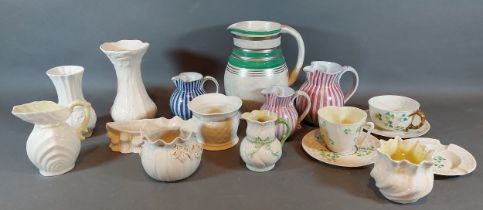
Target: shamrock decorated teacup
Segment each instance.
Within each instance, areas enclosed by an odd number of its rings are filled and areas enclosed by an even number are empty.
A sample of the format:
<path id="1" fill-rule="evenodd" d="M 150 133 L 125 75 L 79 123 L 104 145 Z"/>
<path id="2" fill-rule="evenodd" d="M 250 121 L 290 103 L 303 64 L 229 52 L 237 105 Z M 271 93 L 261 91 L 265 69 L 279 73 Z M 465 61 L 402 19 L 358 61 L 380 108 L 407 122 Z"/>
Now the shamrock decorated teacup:
<path id="1" fill-rule="evenodd" d="M 320 128 L 320 138 L 324 142 L 328 149 L 340 155 L 349 155 L 355 153 L 357 149 L 356 146 L 356 141 L 361 134 L 363 125 L 367 125 L 369 128 L 366 134 L 365 138 L 369 137 L 375 125 L 371 122 L 366 122 L 367 114 L 365 111 L 355 107 L 346 106 L 342 107 L 330 106 L 321 108 L 318 111 L 318 120 Z"/>
<path id="2" fill-rule="evenodd" d="M 407 131 L 410 129 L 417 129 L 423 126 L 426 119 L 424 113 L 420 109 L 420 104 L 415 100 L 404 96 L 390 95 L 384 95 L 378 96 L 372 98 L 368 100 L 369 106 L 369 113 L 372 120 L 376 125 L 378 127 L 386 130 L 395 131 Z M 414 116 L 418 115 L 421 121 L 416 125 L 413 124 L 417 118 Z"/>

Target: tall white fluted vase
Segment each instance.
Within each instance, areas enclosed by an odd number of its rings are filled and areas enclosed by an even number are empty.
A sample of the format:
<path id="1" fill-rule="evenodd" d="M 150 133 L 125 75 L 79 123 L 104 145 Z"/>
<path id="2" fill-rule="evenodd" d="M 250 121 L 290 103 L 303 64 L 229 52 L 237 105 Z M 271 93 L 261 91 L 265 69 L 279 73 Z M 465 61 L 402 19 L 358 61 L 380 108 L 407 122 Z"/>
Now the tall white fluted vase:
<path id="1" fill-rule="evenodd" d="M 121 40 L 116 42 L 109 42 L 103 43 L 100 47 L 101 51 L 105 53 L 114 66 L 116 73 L 118 86 L 117 89 L 117 94 L 112 107 L 111 108 L 111 115 L 114 121 L 121 122 L 149 118 L 154 118 L 157 109 L 155 104 L 148 95 L 143 82 L 141 74 L 141 61 L 150 44 L 139 40 Z"/>

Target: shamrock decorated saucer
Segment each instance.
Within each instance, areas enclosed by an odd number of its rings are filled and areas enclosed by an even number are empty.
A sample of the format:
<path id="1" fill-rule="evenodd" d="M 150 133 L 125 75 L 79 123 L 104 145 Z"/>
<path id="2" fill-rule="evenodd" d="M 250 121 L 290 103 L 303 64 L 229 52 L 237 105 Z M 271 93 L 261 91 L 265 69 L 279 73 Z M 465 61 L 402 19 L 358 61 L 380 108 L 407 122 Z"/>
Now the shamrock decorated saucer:
<path id="1" fill-rule="evenodd" d="M 402 138 L 413 138 L 422 136 L 426 134 L 430 129 L 431 128 L 430 124 L 426 119 L 424 123 L 420 128 L 416 129 L 411 129 L 407 131 L 395 131 L 385 130 L 377 126 L 376 125 L 372 131 L 372 134 L 376 134 L 377 135 L 392 138 L 396 138 L 394 137 L 398 136 Z M 367 117 L 367 122 L 372 122 L 372 119 L 369 117 Z M 363 127 L 365 131 L 366 130 L 368 129 L 368 125 L 364 125 Z M 365 111 L 368 113 L 369 116 L 368 110 Z"/>
<path id="2" fill-rule="evenodd" d="M 475 159 L 472 154 L 463 148 L 454 144 L 445 145 L 441 144 L 440 140 L 429 138 L 414 138 L 431 150 L 434 150 L 433 157 L 433 170 L 434 174 L 445 176 L 457 176 L 469 174 L 475 170 L 477 164 Z"/>
<path id="3" fill-rule="evenodd" d="M 331 151 L 327 148 L 325 144 L 320 138 L 320 134 L 319 129 L 314 129 L 305 135 L 302 140 L 302 146 L 306 153 L 315 159 L 322 162 L 332 165 L 340 166 L 345 167 L 359 167 L 368 165 L 372 164 L 377 154 L 376 149 L 379 145 L 379 140 L 375 137 L 371 135 L 367 138 L 365 138 L 367 133 L 363 131 L 357 140 L 356 144 L 357 150 L 355 153 L 347 155 L 341 155 L 337 153 Z"/>

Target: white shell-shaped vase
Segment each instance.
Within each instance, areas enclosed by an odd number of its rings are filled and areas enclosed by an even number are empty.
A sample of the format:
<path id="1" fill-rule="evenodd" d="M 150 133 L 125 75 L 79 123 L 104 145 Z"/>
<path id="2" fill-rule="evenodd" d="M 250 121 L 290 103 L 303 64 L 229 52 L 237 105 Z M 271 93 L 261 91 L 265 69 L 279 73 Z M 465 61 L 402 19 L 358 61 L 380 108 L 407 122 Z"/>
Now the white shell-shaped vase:
<path id="1" fill-rule="evenodd" d="M 254 110 L 251 112 L 246 112 L 241 117 L 247 121 L 247 129 L 246 133 L 247 135 L 242 141 L 240 145 L 240 155 L 245 164 L 248 169 L 257 172 L 263 172 L 271 170 L 275 165 L 277 161 L 281 158 L 282 152 L 282 146 L 292 129 L 288 126 L 288 122 L 284 119 L 278 119 L 275 113 L 265 110 Z M 280 122 L 287 126 L 287 130 L 280 141 L 275 137 L 276 127 Z"/>
<path id="2" fill-rule="evenodd" d="M 73 168 L 80 151 L 80 140 L 82 137 L 82 133 L 86 131 L 86 126 L 90 116 L 88 115 L 81 124 L 81 128 L 76 130 L 64 122 L 69 117 L 76 106 L 81 106 L 88 111 L 90 106 L 87 102 L 81 101 L 75 101 L 67 107 L 62 106 L 50 101 L 37 101 L 13 107 L 12 114 L 29 123 L 35 124 L 34 128 L 28 138 L 26 146 L 27 154 L 32 163 L 37 167 L 43 176 L 51 176 L 64 174 Z"/>
<path id="3" fill-rule="evenodd" d="M 63 106 L 67 106 L 74 101 L 86 101 L 83 94 L 82 87 L 82 80 L 84 69 L 82 66 L 59 66 L 48 70 L 46 73 L 52 81 L 55 87 L 57 93 L 58 99 L 58 104 Z M 86 117 L 86 113 L 84 111 L 81 107 L 75 107 L 73 112 L 66 121 L 66 123 L 75 128 L 80 128 L 83 121 Z M 95 126 L 96 120 L 97 119 L 96 114 L 94 110 L 91 105 L 90 110 L 90 119 L 87 125 L 87 131 L 82 135 L 85 137 L 90 137 Z"/>
<path id="4" fill-rule="evenodd" d="M 375 161 L 374 166 L 370 174 L 374 178 L 376 185 L 384 196 L 388 199 L 395 202 L 404 204 L 408 203 L 412 203 L 429 194 L 433 187 L 434 180 L 432 166 L 432 151 L 428 151 L 424 145 L 415 140 L 403 140 L 399 137 L 385 141 L 381 141 L 381 147 L 377 149 L 378 155 Z"/>
<path id="5" fill-rule="evenodd" d="M 170 119 L 164 118 L 165 123 L 161 124 L 146 124 L 141 130 L 141 136 L 145 140 L 140 153 L 142 165 L 146 173 L 152 178 L 159 181 L 171 182 L 187 178 L 195 172 L 200 163 L 203 150 L 203 145 L 196 140 L 195 126 L 193 120 L 185 121 L 178 117 Z"/>
<path id="6" fill-rule="evenodd" d="M 113 120 L 117 122 L 122 122 L 141 119 L 152 118 L 155 116 L 157 109 L 155 103 L 151 100 L 146 91 L 141 74 L 141 61 L 150 44 L 139 40 L 121 40 L 116 42 L 109 42 L 103 43 L 100 47 L 101 51 L 105 53 L 114 66 L 117 77 L 117 94 L 115 98 L 113 106 L 111 108 L 111 115 Z"/>

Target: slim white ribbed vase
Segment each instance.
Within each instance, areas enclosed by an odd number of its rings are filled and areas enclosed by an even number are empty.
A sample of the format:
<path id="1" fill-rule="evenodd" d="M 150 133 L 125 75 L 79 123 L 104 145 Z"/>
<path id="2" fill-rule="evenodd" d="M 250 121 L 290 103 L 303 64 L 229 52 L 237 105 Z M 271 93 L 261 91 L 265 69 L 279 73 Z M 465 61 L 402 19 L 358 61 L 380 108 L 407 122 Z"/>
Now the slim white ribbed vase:
<path id="1" fill-rule="evenodd" d="M 82 80 L 84 69 L 82 66 L 59 66 L 48 70 L 46 73 L 54 84 L 57 93 L 58 99 L 58 104 L 65 106 L 67 106 L 74 101 L 83 101 L 88 102 L 84 99 L 82 88 Z M 76 129 L 80 127 L 86 115 L 85 110 L 81 107 L 75 107 L 73 112 L 70 116 L 66 121 L 67 124 Z M 96 114 L 94 110 L 91 105 L 90 110 L 90 119 L 87 126 L 87 131 L 81 134 L 85 137 L 90 137 L 95 126 L 96 120 Z"/>
<path id="2" fill-rule="evenodd" d="M 117 94 L 112 107 L 111 108 L 111 115 L 114 121 L 119 122 L 150 118 L 154 117 L 157 109 L 155 103 L 149 98 L 144 85 L 141 74 L 141 61 L 150 44 L 139 40 L 121 40 L 116 42 L 109 42 L 103 43 L 100 47 L 101 51 L 105 53 L 112 63 L 116 71 L 118 87 Z"/>

